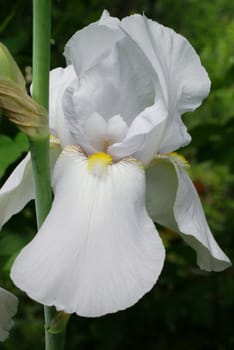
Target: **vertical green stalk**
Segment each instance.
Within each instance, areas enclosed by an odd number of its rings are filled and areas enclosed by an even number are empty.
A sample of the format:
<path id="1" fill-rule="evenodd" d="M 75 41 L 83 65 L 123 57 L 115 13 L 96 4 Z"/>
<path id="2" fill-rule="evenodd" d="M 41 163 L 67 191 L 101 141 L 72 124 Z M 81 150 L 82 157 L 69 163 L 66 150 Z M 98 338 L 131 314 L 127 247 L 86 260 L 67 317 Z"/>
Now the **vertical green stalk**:
<path id="1" fill-rule="evenodd" d="M 49 82 L 50 56 L 50 45 L 51 23 L 51 0 L 33 0 L 33 98 L 44 107 L 44 108 L 48 110 Z"/>
<path id="2" fill-rule="evenodd" d="M 50 55 L 50 42 L 51 20 L 51 0 L 33 0 L 33 98 L 48 111 L 49 83 Z M 50 209 L 52 200 L 50 173 L 49 152 L 49 126 L 48 128 L 48 134 L 46 137 L 30 140 L 30 146 L 33 168 L 34 183 L 36 195 L 36 211 L 38 228 L 41 226 Z M 54 334 L 49 331 L 52 321 L 58 314 L 53 308 L 44 306 L 45 324 L 45 334 L 46 350 L 60 350 L 64 349 L 65 330 L 60 331 Z"/>

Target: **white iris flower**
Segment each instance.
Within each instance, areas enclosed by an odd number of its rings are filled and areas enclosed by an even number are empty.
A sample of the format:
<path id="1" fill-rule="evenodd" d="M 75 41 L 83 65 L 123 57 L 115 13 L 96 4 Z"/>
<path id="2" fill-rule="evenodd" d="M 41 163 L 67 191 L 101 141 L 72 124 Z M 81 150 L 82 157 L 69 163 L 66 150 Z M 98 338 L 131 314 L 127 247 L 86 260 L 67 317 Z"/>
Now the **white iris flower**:
<path id="1" fill-rule="evenodd" d="M 0 341 L 4 341 L 9 335 L 9 331 L 10 329 L 13 325 L 12 317 L 16 314 L 18 304 L 18 300 L 14 295 L 2 288 L 0 288 Z"/>
<path id="2" fill-rule="evenodd" d="M 90 317 L 99 316 L 127 308 L 135 303 L 154 286 L 163 267 L 165 252 L 162 242 L 150 216 L 157 222 L 177 231 L 181 236 L 197 253 L 197 264 L 207 271 L 221 271 L 230 265 L 230 261 L 218 246 L 209 229 L 196 191 L 185 170 L 186 161 L 172 152 L 189 143 L 191 139 L 181 118 L 183 113 L 197 108 L 209 92 L 210 82 L 197 54 L 187 40 L 170 29 L 139 15 L 127 17 L 120 21 L 104 11 L 101 19 L 78 32 L 70 39 L 65 48 L 68 67 L 53 69 L 50 78 L 50 132 L 55 136 L 52 143 L 52 175 L 54 199 L 51 211 L 34 239 L 19 254 L 12 267 L 11 277 L 15 284 L 32 298 L 46 305 L 55 305 L 58 310 Z M 28 155 L 17 168 L 3 187 L 0 194 L 1 218 L 2 224 L 22 208 L 34 196 L 33 191 L 30 159 Z"/>

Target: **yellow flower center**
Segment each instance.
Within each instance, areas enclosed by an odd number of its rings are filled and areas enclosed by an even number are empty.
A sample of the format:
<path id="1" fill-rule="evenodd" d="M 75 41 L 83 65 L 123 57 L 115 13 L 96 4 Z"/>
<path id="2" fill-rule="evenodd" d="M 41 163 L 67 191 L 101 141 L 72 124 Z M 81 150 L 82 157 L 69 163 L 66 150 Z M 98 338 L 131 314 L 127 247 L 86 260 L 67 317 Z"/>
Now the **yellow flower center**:
<path id="1" fill-rule="evenodd" d="M 112 158 L 109 154 L 102 152 L 98 152 L 100 153 L 95 153 L 88 157 L 88 171 L 93 174 L 99 176 L 103 175 L 106 171 L 108 166 L 112 164 Z"/>

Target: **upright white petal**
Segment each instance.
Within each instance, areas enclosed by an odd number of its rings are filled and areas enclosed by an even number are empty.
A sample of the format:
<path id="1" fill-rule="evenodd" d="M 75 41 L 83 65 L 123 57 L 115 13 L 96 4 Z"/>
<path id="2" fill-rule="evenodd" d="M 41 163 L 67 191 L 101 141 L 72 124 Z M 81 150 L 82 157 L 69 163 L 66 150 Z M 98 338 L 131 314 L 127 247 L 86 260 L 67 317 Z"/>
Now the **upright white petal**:
<path id="1" fill-rule="evenodd" d="M 68 42 L 65 47 L 64 54 L 66 58 L 68 64 L 73 64 L 77 75 L 82 75 L 83 73 L 102 61 L 109 53 L 114 44 L 124 36 L 121 30 L 117 29 L 116 21 L 109 18 L 109 20 L 105 19 L 106 16 L 105 13 L 99 21 L 91 24 L 83 29 L 76 32 Z"/>
<path id="2" fill-rule="evenodd" d="M 21 161 L 7 180 L 0 190 L 0 228 L 15 214 L 22 210 L 29 201 L 34 198 L 32 171 L 31 160 L 29 152 L 26 157 Z"/>
<path id="3" fill-rule="evenodd" d="M 123 118 L 124 122 L 128 125 L 128 131 L 126 130 L 125 137 L 121 140 L 117 140 L 116 144 L 111 143 L 108 150 L 115 159 L 120 159 L 126 156 L 135 155 L 146 164 L 151 161 L 157 147 L 159 147 L 162 128 L 158 126 L 167 119 L 168 111 L 160 92 L 160 87 L 157 76 L 153 69 L 151 64 L 139 48 L 129 37 L 125 37 L 117 42 L 108 56 L 99 63 L 95 67 L 91 68 L 79 78 L 79 86 L 75 83 L 67 89 L 64 95 L 63 102 L 64 111 L 70 131 L 79 144 L 86 149 L 90 147 L 85 139 L 86 130 L 85 126 L 88 120 L 97 113 L 107 121 L 117 115 Z M 98 133 L 98 135 L 104 134 L 104 130 Z"/>
<path id="4" fill-rule="evenodd" d="M 63 101 L 63 108 L 71 131 L 74 135 L 77 128 L 82 128 L 82 124 L 93 114 L 96 112 L 107 120 L 116 115 L 120 115 L 129 126 L 136 117 L 146 109 L 154 104 L 157 86 L 155 86 L 154 75 L 152 67 L 139 49 L 128 37 L 122 39 L 114 45 L 108 56 L 101 60 L 101 62 L 90 69 L 79 77 L 79 87 L 76 83 L 68 88 L 65 93 Z M 157 99 L 159 94 L 157 92 Z"/>
<path id="5" fill-rule="evenodd" d="M 74 80 L 77 80 L 72 64 L 64 69 L 60 68 L 53 69 L 50 73 L 50 80 L 49 117 L 49 125 L 52 132 L 54 134 L 57 136 L 62 144 L 63 145 L 73 144 L 73 139 L 66 122 L 62 106 L 62 101 L 63 95 L 66 89 L 71 85 Z"/>
<path id="6" fill-rule="evenodd" d="M 110 16 L 109 12 L 106 10 L 104 10 L 101 16 L 101 17 L 98 22 L 99 25 L 104 25 L 114 29 L 118 29 L 119 31 L 119 24 L 120 20 L 118 18 Z"/>
<path id="7" fill-rule="evenodd" d="M 181 236 L 197 253 L 197 263 L 201 269 L 209 271 L 219 271 L 223 270 L 231 265 L 230 261 L 217 244 L 209 228 L 202 208 L 200 200 L 192 182 L 182 166 L 180 166 L 176 160 L 172 158 L 158 160 L 154 167 L 150 168 L 147 172 L 147 182 L 146 201 L 149 212 L 155 222 L 168 227 L 178 232 Z"/>
<path id="8" fill-rule="evenodd" d="M 13 325 L 12 317 L 16 314 L 18 304 L 18 300 L 14 295 L 2 288 L 0 288 L 0 341 L 4 341 L 9 335 L 9 331 Z"/>
<path id="9" fill-rule="evenodd" d="M 99 172 L 76 147 L 67 147 L 58 160 L 56 164 L 54 175 L 54 190 L 55 196 L 52 208 L 46 220 L 38 233 L 31 243 L 22 250 L 13 265 L 11 273 L 11 277 L 16 285 L 23 290 L 32 298 L 46 305 L 55 305 L 57 309 L 70 313 L 75 312 L 79 315 L 93 317 L 102 315 L 124 309 L 134 304 L 147 292 L 151 289 L 156 282 L 162 268 L 164 259 L 164 248 L 155 228 L 145 209 L 144 203 L 145 185 L 144 171 L 135 160 L 125 160 L 111 165 L 107 164 L 101 168 L 101 158 Z M 102 154 L 104 159 L 111 160 L 110 156 Z"/>
<path id="10" fill-rule="evenodd" d="M 158 77 L 160 84 L 160 89 L 165 100 L 169 111 L 168 118 L 161 136 L 161 145 L 159 150 L 163 153 L 173 151 L 189 142 L 190 138 L 184 125 L 181 119 L 181 114 L 187 111 L 192 111 L 198 107 L 209 92 L 210 86 L 210 82 L 207 74 L 205 70 L 202 66 L 199 58 L 195 51 L 186 39 L 172 30 L 144 17 L 146 16 L 135 15 L 122 19 L 120 26 L 125 32 L 141 49 L 151 63 Z"/>

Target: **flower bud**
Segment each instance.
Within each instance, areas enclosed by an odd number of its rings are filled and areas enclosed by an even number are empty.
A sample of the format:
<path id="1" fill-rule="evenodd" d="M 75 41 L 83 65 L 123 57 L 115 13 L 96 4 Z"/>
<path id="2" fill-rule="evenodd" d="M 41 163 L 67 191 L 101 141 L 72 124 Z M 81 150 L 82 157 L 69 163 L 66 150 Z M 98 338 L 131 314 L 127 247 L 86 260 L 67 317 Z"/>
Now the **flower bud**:
<path id="1" fill-rule="evenodd" d="M 25 89 L 25 80 L 17 64 L 11 55 L 8 49 L 0 41 L 0 78 L 3 79 L 11 80 L 23 89 Z"/>
<path id="2" fill-rule="evenodd" d="M 28 137 L 32 139 L 46 137 L 49 135 L 48 120 L 47 111 L 28 95 L 25 86 L 25 80 L 17 64 L 6 47 L 0 43 L 0 108 L 9 119 L 12 122 L 20 128 Z"/>

